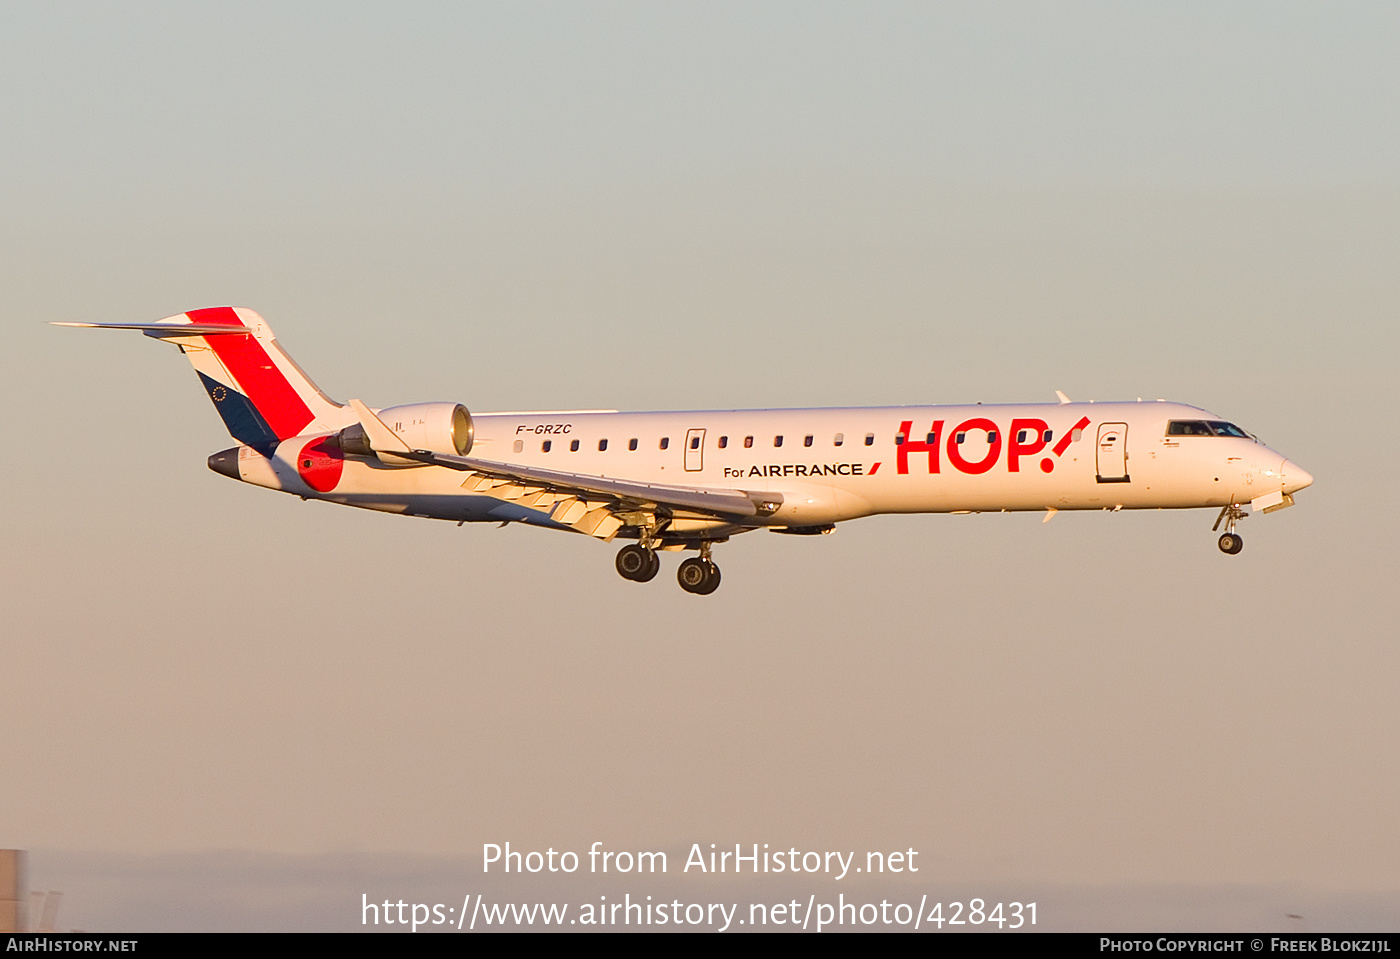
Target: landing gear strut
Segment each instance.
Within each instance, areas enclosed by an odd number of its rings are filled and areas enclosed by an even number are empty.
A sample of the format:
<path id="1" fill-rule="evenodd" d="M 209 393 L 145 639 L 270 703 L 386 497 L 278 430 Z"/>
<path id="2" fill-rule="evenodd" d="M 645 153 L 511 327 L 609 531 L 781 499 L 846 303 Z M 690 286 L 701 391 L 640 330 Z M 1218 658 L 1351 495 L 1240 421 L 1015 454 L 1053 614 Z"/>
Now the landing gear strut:
<path id="1" fill-rule="evenodd" d="M 1235 524 L 1248 515 L 1238 505 L 1232 503 L 1223 508 L 1211 531 L 1218 529 L 1223 521 L 1226 526 L 1226 531 L 1219 537 L 1218 544 L 1220 551 L 1231 555 L 1238 554 L 1243 548 L 1243 538 L 1235 532 Z"/>
<path id="2" fill-rule="evenodd" d="M 617 555 L 615 565 L 618 572 L 623 578 L 638 582 L 648 582 L 656 576 L 660 567 L 660 559 L 653 550 L 634 543 L 623 547 Z"/>

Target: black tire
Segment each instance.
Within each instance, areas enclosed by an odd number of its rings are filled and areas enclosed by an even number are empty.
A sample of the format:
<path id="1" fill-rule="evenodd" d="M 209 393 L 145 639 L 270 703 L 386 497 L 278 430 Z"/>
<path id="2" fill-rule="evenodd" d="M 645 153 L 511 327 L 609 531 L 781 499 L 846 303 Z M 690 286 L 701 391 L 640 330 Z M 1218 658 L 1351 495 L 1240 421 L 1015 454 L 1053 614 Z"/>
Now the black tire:
<path id="1" fill-rule="evenodd" d="M 647 550 L 648 558 L 649 562 L 646 570 L 635 578 L 637 582 L 648 582 L 656 577 L 660 569 L 661 562 L 656 552 L 652 550 Z"/>
<path id="2" fill-rule="evenodd" d="M 703 588 L 700 592 L 701 595 L 708 595 L 712 593 L 719 587 L 721 579 L 721 574 L 718 566 L 711 562 L 706 562 L 707 570 L 707 579 Z"/>
<path id="3" fill-rule="evenodd" d="M 615 565 L 618 573 L 625 579 L 644 583 L 655 575 L 655 570 L 659 563 L 654 553 L 639 545 L 633 544 L 623 547 L 616 556 Z"/>
<path id="4" fill-rule="evenodd" d="M 697 557 L 692 557 L 682 562 L 678 568 L 677 577 L 680 586 L 688 592 L 703 595 L 711 578 L 709 574 L 708 565 L 705 561 Z"/>
<path id="5" fill-rule="evenodd" d="M 1238 554 L 1243 549 L 1243 539 L 1237 534 L 1228 533 L 1220 535 L 1218 545 L 1221 551 L 1227 554 L 1232 555 Z"/>

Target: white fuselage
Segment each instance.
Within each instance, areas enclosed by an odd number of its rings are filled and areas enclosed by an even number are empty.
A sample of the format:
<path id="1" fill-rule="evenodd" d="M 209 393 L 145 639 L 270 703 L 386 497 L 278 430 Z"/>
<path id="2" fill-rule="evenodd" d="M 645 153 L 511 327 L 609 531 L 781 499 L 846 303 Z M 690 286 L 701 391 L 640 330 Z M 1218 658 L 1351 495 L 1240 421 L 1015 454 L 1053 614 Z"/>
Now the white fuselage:
<path id="1" fill-rule="evenodd" d="M 624 413 L 588 412 L 475 414 L 473 457 L 570 473 L 688 487 L 779 493 L 784 503 L 775 513 L 733 524 L 702 516 L 676 518 L 674 528 L 701 536 L 757 527 L 814 527 L 879 513 L 1225 507 L 1303 488 L 1312 481 L 1307 473 L 1255 439 L 1241 435 L 1168 435 L 1172 421 L 1215 421 L 1219 418 L 1195 407 L 1159 402 Z M 551 525 L 549 502 L 520 501 L 519 488 L 492 494 L 468 489 L 462 473 L 437 466 L 394 467 L 370 458 L 346 458 L 331 480 L 308 481 L 304 455 L 311 437 L 283 441 L 270 460 L 249 450 L 238 458 L 241 480 L 349 505 L 458 521 L 512 521 Z"/>
<path id="2" fill-rule="evenodd" d="M 1236 555 L 1244 544 L 1234 527 L 1247 508 L 1271 512 L 1294 504 L 1291 494 L 1311 484 L 1313 477 L 1245 431 L 1200 409 L 1175 403 L 1076 403 L 1042 404 L 626 413 L 585 411 L 472 414 L 459 402 L 417 402 L 374 411 L 359 398 L 342 405 L 324 395 L 280 346 L 263 317 L 248 308 L 221 306 L 190 311 L 153 323 L 67 323 L 62 325 L 135 330 L 180 347 L 238 446 L 211 454 L 207 465 L 221 475 L 300 496 L 385 512 L 464 522 L 513 522 L 579 532 L 602 541 L 630 539 L 616 554 L 615 569 L 626 581 L 650 582 L 660 570 L 658 551 L 696 551 L 677 566 L 677 583 L 690 594 L 710 595 L 722 581 L 712 548 L 736 533 L 763 528 L 798 535 L 827 533 L 839 522 L 876 514 L 1048 510 L 1176 508 L 1218 508 L 1219 550 Z"/>

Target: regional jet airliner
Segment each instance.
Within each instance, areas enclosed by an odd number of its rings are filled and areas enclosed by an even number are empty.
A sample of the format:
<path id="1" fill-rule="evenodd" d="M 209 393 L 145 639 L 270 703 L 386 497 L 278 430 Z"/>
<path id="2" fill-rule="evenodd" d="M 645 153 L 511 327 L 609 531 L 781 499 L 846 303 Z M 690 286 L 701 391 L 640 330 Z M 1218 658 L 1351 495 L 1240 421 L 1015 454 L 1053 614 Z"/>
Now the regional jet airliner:
<path id="1" fill-rule="evenodd" d="M 264 319 L 249 309 L 222 307 L 190 311 L 153 323 L 70 323 L 58 325 L 134 329 L 177 346 L 190 361 L 237 445 L 209 456 L 209 468 L 230 478 L 311 499 L 412 516 L 466 522 L 521 523 L 585 534 L 605 542 L 629 540 L 616 555 L 616 569 L 623 578 L 643 583 L 657 576 L 660 551 L 695 551 L 678 568 L 678 582 L 688 593 L 711 594 L 721 582 L 712 548 L 737 534 L 760 529 L 797 536 L 830 533 L 838 522 L 879 514 L 1044 510 L 1047 520 L 1061 510 L 1215 508 L 1219 550 L 1236 555 L 1244 544 L 1235 527 L 1250 509 L 1268 513 L 1293 505 L 1293 494 L 1313 482 L 1307 472 L 1238 426 L 1200 408 L 1170 402 L 1074 403 L 1060 393 L 1058 403 L 1034 404 L 676 412 L 579 411 L 475 413 L 455 402 L 426 402 L 373 410 L 355 398 L 343 405 L 326 397 L 280 347 Z"/>

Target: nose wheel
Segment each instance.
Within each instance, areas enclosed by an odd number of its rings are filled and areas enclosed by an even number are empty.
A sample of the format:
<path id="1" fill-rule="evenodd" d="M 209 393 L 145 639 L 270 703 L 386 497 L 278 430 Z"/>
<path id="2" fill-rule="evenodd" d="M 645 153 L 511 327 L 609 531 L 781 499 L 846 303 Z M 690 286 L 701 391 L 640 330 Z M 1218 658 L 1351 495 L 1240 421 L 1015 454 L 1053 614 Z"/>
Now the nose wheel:
<path id="1" fill-rule="evenodd" d="M 1230 555 L 1238 554 L 1243 549 L 1243 541 L 1241 536 L 1235 532 L 1235 524 L 1247 515 L 1238 505 L 1233 503 L 1223 508 L 1212 529 L 1219 529 L 1221 523 L 1225 522 L 1225 532 L 1219 537 L 1218 546 L 1221 551 Z"/>
<path id="2" fill-rule="evenodd" d="M 655 552 L 640 545 L 632 544 L 622 548 L 617 555 L 615 565 L 618 572 L 623 578 L 637 582 L 648 582 L 659 573 L 660 561 Z"/>

